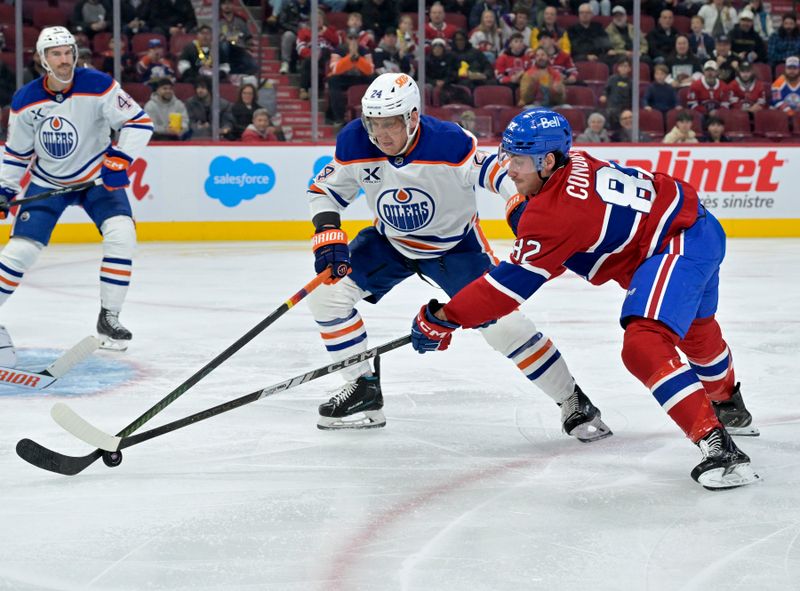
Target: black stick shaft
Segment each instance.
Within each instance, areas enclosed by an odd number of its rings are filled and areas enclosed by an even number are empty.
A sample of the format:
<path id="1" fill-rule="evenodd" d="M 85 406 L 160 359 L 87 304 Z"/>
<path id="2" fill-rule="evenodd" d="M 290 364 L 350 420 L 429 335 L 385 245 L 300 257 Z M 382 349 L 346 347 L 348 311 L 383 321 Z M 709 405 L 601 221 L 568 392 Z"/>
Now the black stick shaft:
<path id="1" fill-rule="evenodd" d="M 50 190 L 28 198 L 11 201 L 9 204 L 10 207 L 21 206 L 27 203 L 39 201 L 58 196 L 90 188 L 96 185 L 96 181 L 88 181 L 88 182 L 77 184 L 73 186 Z"/>
<path id="2" fill-rule="evenodd" d="M 346 359 L 305 373 L 235 399 L 135 435 L 123 438 L 118 449 L 130 447 L 151 439 L 254 402 L 262 398 L 276 394 L 338 371 L 353 364 L 359 363 L 401 347 L 411 342 L 410 334 L 350 357 Z"/>

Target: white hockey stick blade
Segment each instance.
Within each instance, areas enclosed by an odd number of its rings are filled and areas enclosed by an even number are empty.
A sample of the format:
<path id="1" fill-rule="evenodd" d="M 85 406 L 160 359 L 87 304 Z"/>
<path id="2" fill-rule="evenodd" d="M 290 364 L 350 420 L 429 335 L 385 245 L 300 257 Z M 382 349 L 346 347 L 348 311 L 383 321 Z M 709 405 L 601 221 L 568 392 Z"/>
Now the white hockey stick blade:
<path id="1" fill-rule="evenodd" d="M 51 410 L 51 415 L 55 422 L 71 434 L 89 444 L 97 448 L 112 452 L 117 451 L 121 441 L 120 437 L 113 436 L 99 429 L 81 417 L 67 405 L 59 402 L 54 405 Z"/>
<path id="2" fill-rule="evenodd" d="M 76 365 L 90 356 L 100 345 L 99 340 L 93 336 L 87 336 L 51 364 L 43 373 L 48 374 L 56 379 L 60 378 L 64 375 Z"/>
<path id="3" fill-rule="evenodd" d="M 39 390 L 43 389 L 55 382 L 57 378 L 44 372 L 33 372 L 12 368 L 0 367 L 0 384 L 6 384 L 24 388 Z"/>

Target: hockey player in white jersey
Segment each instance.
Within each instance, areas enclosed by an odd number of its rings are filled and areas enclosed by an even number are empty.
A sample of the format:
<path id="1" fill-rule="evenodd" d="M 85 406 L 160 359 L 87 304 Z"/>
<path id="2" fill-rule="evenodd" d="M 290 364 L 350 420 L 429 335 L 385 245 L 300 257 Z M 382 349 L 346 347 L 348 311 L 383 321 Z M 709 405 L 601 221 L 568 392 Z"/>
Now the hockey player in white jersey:
<path id="1" fill-rule="evenodd" d="M 315 233 L 313 243 L 317 273 L 330 266 L 335 280 L 310 294 L 309 303 L 325 345 L 335 361 L 367 349 L 367 333 L 356 305 L 362 298 L 374 304 L 397 284 L 415 274 L 438 285 L 450 295 L 498 264 L 478 224 L 475 184 L 509 199 L 517 192 L 494 156 L 478 151 L 476 139 L 457 125 L 420 114 L 420 94 L 415 80 L 404 74 L 382 74 L 369 86 L 362 100 L 362 120 L 351 122 L 338 134 L 334 160 L 320 172 L 308 190 Z M 593 441 L 611 435 L 598 410 L 578 387 L 557 347 L 518 311 L 479 330 L 491 346 L 514 362 L 521 371 L 560 406 L 563 431 L 583 441 Z M 320 409 L 320 429 L 371 428 L 385 425 L 378 363 L 373 371 L 368 361 L 342 370 L 349 382 Z M 340 225 L 340 212 L 355 199 L 362 188 L 375 219 L 374 226 L 363 229 L 350 244 Z"/>
<path id="2" fill-rule="evenodd" d="M 0 306 L 13 294 L 24 274 L 35 262 L 42 248 L 47 245 L 56 223 L 68 205 L 81 205 L 103 236 L 103 256 L 100 272 L 101 309 L 97 323 L 97 330 L 107 348 L 125 349 L 132 336 L 118 319 L 129 284 L 136 238 L 131 209 L 125 189 L 129 184 L 127 169 L 146 145 L 153 131 L 152 121 L 138 104 L 108 75 L 92 69 L 76 68 L 77 45 L 73 36 L 65 27 L 47 27 L 40 32 L 36 47 L 46 74 L 19 89 L 12 99 L 8 138 L 5 145 L 0 170 L 0 214 L 5 217 L 11 200 L 21 191 L 20 181 L 28 168 L 32 176 L 25 197 L 98 179 L 102 182 L 90 188 L 24 205 L 17 212 L 10 240 L 0 254 Z M 119 130 L 119 138 L 115 146 L 109 139 L 111 130 Z"/>

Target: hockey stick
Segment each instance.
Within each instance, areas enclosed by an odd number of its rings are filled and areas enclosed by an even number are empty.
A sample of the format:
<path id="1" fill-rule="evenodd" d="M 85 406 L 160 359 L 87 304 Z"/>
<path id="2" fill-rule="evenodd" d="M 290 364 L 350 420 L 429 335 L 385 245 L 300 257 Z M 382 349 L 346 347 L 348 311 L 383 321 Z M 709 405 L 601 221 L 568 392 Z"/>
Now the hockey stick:
<path id="1" fill-rule="evenodd" d="M 101 179 L 97 177 L 97 179 L 74 185 L 75 186 L 65 187 L 44 192 L 25 199 L 14 200 L 9 203 L 9 207 L 21 206 L 25 204 L 63 195 L 73 192 L 80 191 L 93 187 L 102 183 Z"/>
<path id="2" fill-rule="evenodd" d="M 117 436 L 125 437 L 131 434 L 205 377 L 249 342 L 330 277 L 330 271 L 326 269 L 315 277 L 268 316 L 244 335 L 144 413 L 119 432 Z M 99 449 L 89 455 L 65 460 L 63 466 L 57 460 L 42 458 L 40 451 L 36 449 L 37 444 L 27 439 L 22 439 L 17 446 L 18 455 L 33 464 L 49 470 L 69 475 L 77 474 L 102 456 L 103 451 Z M 36 458 L 52 467 L 37 464 Z"/>
<path id="3" fill-rule="evenodd" d="M 46 388 L 64 375 L 71 369 L 90 355 L 99 347 L 99 340 L 93 336 L 88 336 L 75 345 L 50 364 L 47 368 L 39 372 L 28 371 L 15 368 L 0 367 L 0 383 L 38 390 Z"/>
<path id="4" fill-rule="evenodd" d="M 118 465 L 121 460 L 120 449 L 126 448 L 261 399 L 287 390 L 406 345 L 412 340 L 409 334 L 343 360 L 308 372 L 238 398 L 136 435 L 114 437 L 94 427 L 65 405 L 59 403 L 53 407 L 52 415 L 60 425 L 78 437 L 98 447 L 110 448 L 114 450 L 105 453 L 104 459 L 109 466 Z M 23 439 L 18 442 L 16 450 L 21 458 L 39 468 L 66 475 L 76 475 L 104 454 L 101 449 L 96 449 L 93 453 L 83 457 L 68 456 L 52 451 L 29 439 Z"/>

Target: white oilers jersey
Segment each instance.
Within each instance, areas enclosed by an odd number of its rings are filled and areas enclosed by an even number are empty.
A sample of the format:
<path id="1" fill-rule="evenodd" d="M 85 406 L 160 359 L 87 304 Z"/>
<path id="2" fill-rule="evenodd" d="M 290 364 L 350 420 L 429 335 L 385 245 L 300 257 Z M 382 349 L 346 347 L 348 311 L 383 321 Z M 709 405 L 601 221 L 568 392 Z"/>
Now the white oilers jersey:
<path id="1" fill-rule="evenodd" d="M 110 129 L 121 130 L 117 149 L 135 159 L 146 145 L 153 131 L 152 121 L 135 101 L 108 75 L 92 69 L 76 68 L 72 85 L 63 92 L 55 93 L 46 87 L 44 77 L 34 80 L 17 91 L 12 100 L 8 139 L 5 145 L 0 173 L 0 185 L 19 190 L 19 182 L 31 162 L 31 181 L 40 186 L 54 188 L 85 182 L 96 178 L 99 174 L 105 152 L 111 144 Z"/>
<path id="2" fill-rule="evenodd" d="M 498 165 L 496 155 L 488 155 L 476 149 L 476 138 L 455 124 L 423 115 L 417 137 L 407 153 L 399 157 L 387 156 L 372 143 L 360 120 L 351 121 L 338 135 L 334 160 L 320 172 L 308 190 L 312 217 L 323 212 L 340 212 L 356 199 L 360 189 L 364 191 L 378 231 L 389 239 L 392 245 L 405 256 L 414 259 L 439 257 L 457 245 L 475 226 L 478 221 L 475 184 L 509 199 L 517 191 L 505 170 Z"/>

